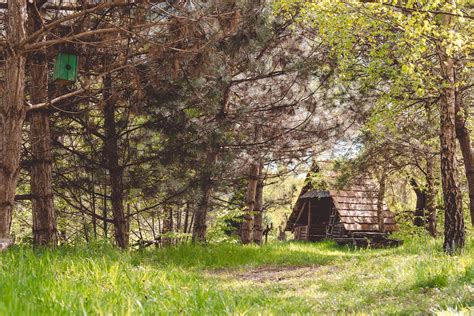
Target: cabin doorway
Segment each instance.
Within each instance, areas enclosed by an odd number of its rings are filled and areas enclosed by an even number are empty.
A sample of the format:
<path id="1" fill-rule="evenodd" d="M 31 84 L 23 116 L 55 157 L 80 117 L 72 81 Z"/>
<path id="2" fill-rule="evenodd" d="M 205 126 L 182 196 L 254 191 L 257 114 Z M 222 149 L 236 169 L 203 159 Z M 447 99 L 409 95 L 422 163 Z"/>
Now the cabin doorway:
<path id="1" fill-rule="evenodd" d="M 321 197 L 319 198 L 308 198 L 304 203 L 296 220 L 294 229 L 295 239 L 300 240 L 318 241 L 324 239 L 326 236 L 326 228 L 329 223 L 330 215 L 333 205 L 332 197 Z"/>

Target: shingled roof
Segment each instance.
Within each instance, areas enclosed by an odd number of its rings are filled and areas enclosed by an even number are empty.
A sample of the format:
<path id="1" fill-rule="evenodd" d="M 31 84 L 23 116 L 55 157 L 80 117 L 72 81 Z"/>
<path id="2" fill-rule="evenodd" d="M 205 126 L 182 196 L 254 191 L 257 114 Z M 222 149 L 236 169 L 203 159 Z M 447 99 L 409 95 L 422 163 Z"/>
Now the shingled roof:
<path id="1" fill-rule="evenodd" d="M 306 200 L 324 198 L 330 197 L 339 216 L 340 222 L 348 232 L 379 232 L 378 215 L 377 209 L 378 203 L 378 188 L 374 181 L 369 177 L 363 176 L 353 180 L 346 185 L 336 185 L 337 173 L 330 169 L 326 162 L 323 170 L 319 162 L 318 166 L 314 166 L 307 177 L 305 186 L 303 187 L 287 223 L 286 230 L 292 230 L 296 221 L 301 208 Z M 385 202 L 383 202 L 383 214 L 384 218 L 383 233 L 389 233 L 398 230 L 395 219 L 395 215 L 389 210 Z M 317 173 L 325 183 L 325 189 L 315 188 L 309 179 Z"/>

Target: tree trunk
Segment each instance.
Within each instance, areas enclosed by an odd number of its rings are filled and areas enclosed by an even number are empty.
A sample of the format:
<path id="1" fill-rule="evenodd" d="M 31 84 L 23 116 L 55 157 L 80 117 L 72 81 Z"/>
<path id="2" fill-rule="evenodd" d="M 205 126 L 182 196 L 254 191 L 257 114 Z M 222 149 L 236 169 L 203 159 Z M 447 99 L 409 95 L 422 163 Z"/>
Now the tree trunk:
<path id="1" fill-rule="evenodd" d="M 466 126 L 468 111 L 466 110 L 464 111 L 461 106 L 461 98 L 457 93 L 456 98 L 456 118 L 455 122 L 456 130 L 456 136 L 458 140 L 463 158 L 465 172 L 467 180 L 468 191 L 469 193 L 471 225 L 474 225 L 474 158 L 471 145 L 470 135 L 470 131 Z"/>
<path id="2" fill-rule="evenodd" d="M 427 194 L 425 190 L 426 189 L 421 188 L 418 184 L 414 178 L 410 179 L 410 183 L 412 187 L 415 192 L 417 198 L 416 201 L 416 206 L 415 208 L 413 224 L 416 226 L 421 227 L 425 227 L 426 220 L 425 217 L 425 211 L 427 208 Z"/>
<path id="3" fill-rule="evenodd" d="M 139 243 L 144 241 L 143 231 L 142 230 L 142 226 L 139 218 L 139 214 L 137 214 L 136 219 L 136 221 L 138 229 Z M 154 241 L 154 238 L 153 239 Z"/>
<path id="4" fill-rule="evenodd" d="M 442 96 L 440 102 L 440 121 L 441 167 L 442 183 L 445 212 L 444 250 L 448 253 L 452 253 L 459 249 L 463 249 L 465 242 L 465 235 L 461 193 L 459 188 L 458 181 L 456 174 L 456 163 L 455 159 L 456 145 L 455 121 L 456 115 L 455 77 L 454 62 L 452 57 L 447 55 L 446 51 L 439 50 L 439 56 L 440 60 L 441 74 L 446 86 L 442 91 Z M 443 25 L 451 25 L 451 16 L 444 14 L 443 19 Z"/>
<path id="5" fill-rule="evenodd" d="M 91 179 L 89 184 L 89 188 L 91 196 L 91 202 L 92 220 L 94 239 L 97 240 L 97 221 L 96 214 L 97 216 L 96 205 L 96 199 L 95 186 L 94 175 L 94 171 L 91 171 Z"/>
<path id="6" fill-rule="evenodd" d="M 446 88 L 441 103 L 441 131 L 440 135 L 441 145 L 441 169 L 445 214 L 445 233 L 444 248 L 446 252 L 451 253 L 464 247 L 465 239 L 464 224 L 462 204 L 462 198 L 456 175 L 455 150 L 454 115 L 454 91 L 448 91 L 453 89 Z"/>
<path id="7" fill-rule="evenodd" d="M 279 231 L 278 238 L 279 241 L 286 241 L 286 234 L 284 228 L 284 226 L 283 225 L 278 227 Z"/>
<path id="8" fill-rule="evenodd" d="M 46 245 L 53 246 L 57 244 L 57 239 L 56 220 L 53 201 L 52 180 L 52 168 L 51 137 L 50 130 L 49 113 L 47 109 L 34 111 L 29 115 L 30 123 L 30 128 L 29 135 L 31 147 L 32 162 L 30 170 L 30 183 L 32 199 L 33 235 L 33 240 L 35 245 Z M 41 50 L 30 54 L 30 71 L 31 75 L 30 92 L 31 100 L 33 104 L 45 102 L 48 98 L 48 66 L 46 54 L 45 50 Z M 29 11 L 29 21 L 28 25 L 30 34 L 40 29 L 42 25 L 42 21 L 37 10 L 31 8 Z"/>
<path id="9" fill-rule="evenodd" d="M 251 236 L 252 230 L 252 226 L 253 214 L 256 202 L 256 192 L 257 184 L 259 177 L 260 162 L 255 161 L 250 164 L 249 171 L 247 191 L 246 202 L 247 206 L 246 210 L 244 214 L 243 221 L 241 225 L 241 240 L 242 244 L 249 244 L 252 240 Z"/>
<path id="10" fill-rule="evenodd" d="M 195 216 L 195 212 L 193 212 L 191 216 L 191 218 L 189 224 L 187 233 L 190 233 L 191 232 L 193 227 L 194 227 Z M 188 239 L 189 238 L 185 239 L 188 240 Z"/>
<path id="11" fill-rule="evenodd" d="M 33 239 L 35 245 L 55 245 L 57 241 L 56 220 L 53 203 L 52 180 L 52 160 L 50 140 L 51 140 L 49 120 L 49 115 L 47 110 L 34 111 L 30 115 L 30 135 L 32 162 L 30 172 L 30 184 L 32 197 Z M 32 84 L 31 98 L 34 103 L 44 102 L 47 97 L 47 63 L 43 61 L 36 64 L 32 64 L 30 68 L 32 75 Z"/>
<path id="12" fill-rule="evenodd" d="M 161 238 L 163 247 L 164 246 L 168 246 L 172 244 L 172 239 L 167 236 L 163 236 L 165 235 L 172 232 L 173 230 L 172 212 L 172 208 L 171 207 L 167 205 L 164 209 L 164 218 L 163 222 L 162 239 Z"/>
<path id="13" fill-rule="evenodd" d="M 176 209 L 175 220 L 176 222 L 174 226 L 174 230 L 176 233 L 180 233 L 181 232 L 182 220 L 182 211 L 181 207 L 177 205 Z M 177 237 L 176 239 L 175 237 L 175 242 L 177 245 L 180 241 L 181 237 Z"/>
<path id="14" fill-rule="evenodd" d="M 153 240 L 157 241 L 157 237 L 155 227 L 155 223 L 156 211 L 152 211 L 151 214 L 151 227 Z"/>
<path id="15" fill-rule="evenodd" d="M 428 157 L 426 160 L 427 167 L 426 170 L 426 179 L 427 183 L 426 194 L 426 209 L 428 213 L 428 231 L 432 237 L 437 237 L 437 212 L 435 204 L 436 194 L 436 187 L 434 173 L 434 160 L 433 162 L 434 157 Z"/>
<path id="16" fill-rule="evenodd" d="M 109 173 L 109 177 L 111 189 L 111 195 L 112 211 L 116 242 L 119 247 L 124 249 L 128 247 L 129 239 L 129 232 L 124 210 L 124 204 L 123 169 L 119 162 L 118 134 L 116 129 L 115 112 L 115 104 L 113 100 L 111 91 L 112 87 L 111 77 L 107 75 L 104 79 L 104 90 L 103 95 L 105 104 L 104 107 L 104 121 L 105 135 L 104 154 L 106 158 L 106 163 Z"/>
<path id="17" fill-rule="evenodd" d="M 104 237 L 103 235 L 104 240 L 108 240 L 108 225 L 107 218 L 108 214 L 107 197 L 107 188 L 108 186 L 105 180 L 104 183 L 104 189 L 103 196 L 104 196 L 102 201 L 103 203 L 102 215 L 103 219 L 103 229 Z M 103 176 L 106 177 L 106 175 Z"/>
<path id="18" fill-rule="evenodd" d="M 86 214 L 84 209 L 82 209 L 82 204 L 83 206 L 82 198 L 80 203 L 81 205 L 81 214 L 82 224 L 84 236 L 86 243 L 89 243 L 90 241 L 90 235 L 89 228 L 87 224 L 87 219 L 85 214 Z"/>
<path id="19" fill-rule="evenodd" d="M 215 166 L 217 159 L 217 154 L 218 152 L 216 148 L 212 148 L 207 153 L 205 166 L 202 174 L 200 186 L 201 190 L 201 197 L 198 206 L 198 208 L 194 214 L 194 224 L 192 240 L 194 242 L 205 242 L 206 238 L 207 224 L 207 215 L 209 211 L 210 205 L 210 200 L 212 189 L 212 178 L 213 170 Z"/>
<path id="20" fill-rule="evenodd" d="M 183 233 L 187 233 L 187 231 L 189 223 L 189 203 L 186 203 L 185 208 L 185 214 L 183 228 Z"/>
<path id="21" fill-rule="evenodd" d="M 256 189 L 255 198 L 254 220 L 253 235 L 253 240 L 255 244 L 262 245 L 263 226 L 262 228 L 263 222 L 263 191 L 264 187 L 263 166 L 263 161 L 260 161 L 259 171 L 259 175 Z"/>
<path id="22" fill-rule="evenodd" d="M 192 242 L 206 242 L 207 222 L 207 215 L 210 209 L 210 200 L 213 187 L 213 175 L 221 145 L 219 141 L 216 141 L 217 135 L 213 135 L 209 140 L 208 145 L 209 148 L 206 154 L 206 158 L 204 168 L 201 173 L 200 185 L 201 195 L 198 205 L 198 209 L 194 212 L 192 220 L 194 220 L 193 229 Z M 230 85 L 225 82 L 222 88 L 223 95 L 220 101 L 220 110 L 216 113 L 215 118 L 217 127 L 217 130 L 223 128 L 227 117 L 227 103 L 230 91 Z"/>
<path id="23" fill-rule="evenodd" d="M 6 84 L 3 96 L 0 95 L 0 205 L 0 238 L 10 238 L 11 218 L 19 170 L 20 152 L 22 140 L 22 127 L 25 117 L 24 96 L 25 68 L 26 58 L 21 52 L 15 51 L 15 46 L 26 38 L 26 12 L 27 0 L 8 0 L 8 16 L 7 41 L 11 49 L 6 50 L 5 77 Z"/>

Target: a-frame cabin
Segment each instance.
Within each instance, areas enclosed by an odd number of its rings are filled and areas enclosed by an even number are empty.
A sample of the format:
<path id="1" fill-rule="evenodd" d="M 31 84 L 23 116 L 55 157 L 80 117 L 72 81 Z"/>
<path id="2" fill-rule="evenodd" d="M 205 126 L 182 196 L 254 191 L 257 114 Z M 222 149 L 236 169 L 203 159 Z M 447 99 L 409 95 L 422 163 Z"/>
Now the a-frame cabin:
<path id="1" fill-rule="evenodd" d="M 288 220 L 286 227 L 286 231 L 292 231 L 296 240 L 318 241 L 325 239 L 332 239 L 342 243 L 352 242 L 359 243 L 369 240 L 384 240 L 388 241 L 387 236 L 398 229 L 395 219 L 395 215 L 389 211 L 385 203 L 378 200 L 378 188 L 369 177 L 361 177 L 346 186 L 336 186 L 336 172 L 326 170 L 322 172 L 316 165 L 308 175 L 304 186 Z M 316 174 L 324 181 L 326 188 L 315 188 L 309 179 Z"/>

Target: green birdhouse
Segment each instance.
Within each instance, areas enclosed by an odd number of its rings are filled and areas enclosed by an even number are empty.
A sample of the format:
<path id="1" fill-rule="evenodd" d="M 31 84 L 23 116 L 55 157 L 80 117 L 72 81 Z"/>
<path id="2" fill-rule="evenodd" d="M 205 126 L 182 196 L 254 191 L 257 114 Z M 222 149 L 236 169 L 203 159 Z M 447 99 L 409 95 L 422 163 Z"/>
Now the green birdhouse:
<path id="1" fill-rule="evenodd" d="M 53 80 L 59 80 L 64 81 L 75 82 L 77 78 L 78 56 L 73 54 L 67 53 L 60 53 L 56 56 L 54 67 Z"/>

